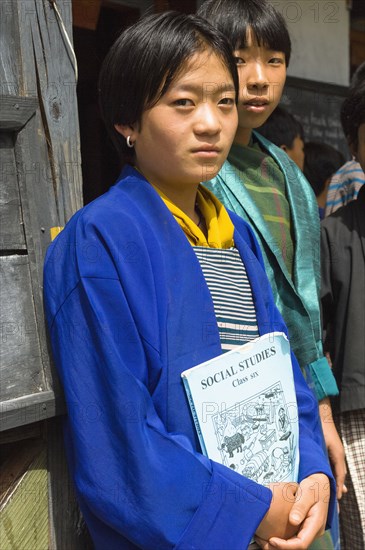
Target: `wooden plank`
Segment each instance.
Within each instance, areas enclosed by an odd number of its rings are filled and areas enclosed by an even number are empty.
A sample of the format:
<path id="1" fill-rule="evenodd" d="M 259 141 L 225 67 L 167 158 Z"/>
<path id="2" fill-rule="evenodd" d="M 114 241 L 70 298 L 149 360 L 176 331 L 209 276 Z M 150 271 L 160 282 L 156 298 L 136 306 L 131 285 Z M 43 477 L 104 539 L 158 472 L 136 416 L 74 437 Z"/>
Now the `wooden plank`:
<path id="1" fill-rule="evenodd" d="M 18 132 L 29 120 L 33 116 L 38 105 L 38 102 L 36 98 L 13 96 L 8 96 L 2 95 L 0 98 L 0 131 L 11 131 Z"/>
<path id="2" fill-rule="evenodd" d="M 75 496 L 73 485 L 69 475 L 65 456 L 63 439 L 62 434 L 62 423 L 60 418 L 53 418 L 48 421 L 48 463 L 49 497 L 50 537 L 50 547 L 53 550 L 92 550 L 93 546 L 82 517 Z"/>
<path id="3" fill-rule="evenodd" d="M 0 433 L 0 445 L 6 445 L 23 440 L 41 437 L 42 431 L 42 423 L 33 423 L 33 424 L 22 426 L 12 429 L 7 430 Z"/>
<path id="4" fill-rule="evenodd" d="M 1 550 L 48 550 L 48 500 L 46 450 L 45 445 L 23 477 L 21 482 L 1 510 L 0 536 L 1 544 Z"/>
<path id="5" fill-rule="evenodd" d="M 37 439 L 27 440 L 13 447 L 6 459 L 1 465 L 2 475 L 1 474 L 0 495 L 0 509 L 8 499 L 10 495 L 14 492 L 16 486 L 21 478 L 27 471 L 31 464 L 40 452 L 44 446 L 44 442 L 39 438 Z"/>
<path id="6" fill-rule="evenodd" d="M 0 56 L 0 72 L 1 94 L 9 94 L 18 95 L 20 87 L 19 82 L 19 78 L 18 63 L 19 59 L 16 45 L 18 33 L 16 13 L 16 6 L 15 2 L 2 1 L 0 4 L 0 35 L 1 39 Z"/>
<path id="7" fill-rule="evenodd" d="M 0 296 L 1 309 L 0 314 L 1 339 L 0 362 L 0 402 L 46 390 L 38 335 L 38 331 L 33 306 L 28 256 L 0 256 L 0 277 L 1 281 Z"/>
<path id="8" fill-rule="evenodd" d="M 11 134 L 7 134 L 0 132 L 0 164 L 1 168 L 0 181 L 0 250 L 26 250 L 23 223 L 21 212 L 21 208 L 14 152 L 14 139 Z"/>
<path id="9" fill-rule="evenodd" d="M 46 249 L 50 241 L 50 227 L 63 226 L 71 216 L 82 204 L 82 190 L 81 167 L 75 76 L 73 66 L 52 7 L 48 0 L 30 0 L 17 3 L 20 32 L 19 35 L 23 93 L 29 94 L 35 91 L 40 105 L 36 114 L 18 135 L 15 151 L 16 161 L 19 168 L 19 185 L 23 210 L 23 216 L 29 259 L 34 303 L 38 327 L 44 326 L 42 291 L 43 262 Z M 42 331 L 40 338 L 41 351 L 48 389 L 53 387 L 47 342 Z M 66 0 L 57 3 L 70 36 L 72 36 L 71 15 L 71 3 Z"/>
<path id="10" fill-rule="evenodd" d="M 61 397 L 55 398 L 53 391 L 45 391 L 43 392 L 30 394 L 17 399 L 13 399 L 0 403 L 0 417 L 1 415 L 0 431 L 10 430 L 16 427 L 41 421 L 54 416 L 65 412 L 65 407 Z"/>
<path id="11" fill-rule="evenodd" d="M 51 3 L 45 0 L 30 0 L 26 3 L 19 2 L 19 24 L 24 33 L 20 33 L 21 54 L 24 65 L 24 86 L 27 90 L 36 88 L 42 117 L 42 123 L 48 146 L 48 153 L 52 176 L 52 181 L 59 219 L 57 225 L 63 226 L 70 217 L 82 204 L 82 185 L 80 168 L 81 163 L 75 76 L 73 61 L 61 32 Z M 72 39 L 71 12 L 71 3 L 67 0 L 60 0 L 57 4 L 70 38 Z M 29 14 L 29 3 L 33 6 L 34 13 Z M 34 66 L 34 73 L 29 69 Z"/>
<path id="12" fill-rule="evenodd" d="M 40 111 L 37 111 L 35 115 L 18 135 L 15 150 L 15 157 L 18 170 L 18 180 L 22 206 L 22 214 L 26 239 L 35 314 L 39 331 L 39 338 L 42 361 L 48 390 L 53 387 L 50 356 L 46 335 L 42 294 L 44 257 L 50 241 L 50 228 L 59 225 L 59 218 L 54 195 L 52 169 L 49 161 L 47 143 L 43 128 Z"/>

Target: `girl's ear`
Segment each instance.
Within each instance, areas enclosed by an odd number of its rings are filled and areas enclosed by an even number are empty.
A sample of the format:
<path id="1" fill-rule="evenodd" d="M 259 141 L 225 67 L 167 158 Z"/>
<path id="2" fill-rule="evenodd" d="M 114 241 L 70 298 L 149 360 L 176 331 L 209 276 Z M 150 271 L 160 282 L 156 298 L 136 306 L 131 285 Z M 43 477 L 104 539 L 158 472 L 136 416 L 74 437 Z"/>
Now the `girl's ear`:
<path id="1" fill-rule="evenodd" d="M 126 125 L 120 124 L 115 124 L 114 127 L 118 133 L 119 133 L 126 138 L 129 136 L 132 141 L 135 141 L 136 134 L 137 134 L 135 126 Z"/>

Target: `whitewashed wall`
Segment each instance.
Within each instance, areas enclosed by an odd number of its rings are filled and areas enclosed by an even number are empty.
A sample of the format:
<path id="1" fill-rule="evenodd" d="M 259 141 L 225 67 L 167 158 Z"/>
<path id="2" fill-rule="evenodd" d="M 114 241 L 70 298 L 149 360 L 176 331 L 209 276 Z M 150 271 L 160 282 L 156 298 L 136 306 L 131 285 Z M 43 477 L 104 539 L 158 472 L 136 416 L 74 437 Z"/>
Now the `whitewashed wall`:
<path id="1" fill-rule="evenodd" d="M 291 62 L 287 73 L 292 76 L 323 82 L 347 86 L 349 82 L 350 64 L 350 14 L 346 6 L 346 0 L 269 0 L 283 14 L 288 25 L 293 45 L 293 53 Z"/>

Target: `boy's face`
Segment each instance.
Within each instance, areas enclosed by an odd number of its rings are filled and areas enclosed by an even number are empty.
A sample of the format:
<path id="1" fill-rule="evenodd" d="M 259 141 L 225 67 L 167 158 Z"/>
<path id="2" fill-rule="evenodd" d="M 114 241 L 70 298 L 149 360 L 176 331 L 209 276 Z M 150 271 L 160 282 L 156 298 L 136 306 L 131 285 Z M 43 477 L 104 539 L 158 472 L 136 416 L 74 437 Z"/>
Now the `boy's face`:
<path id="1" fill-rule="evenodd" d="M 281 146 L 286 152 L 289 157 L 296 163 L 299 168 L 303 171 L 304 165 L 305 156 L 304 147 L 304 143 L 300 135 L 297 135 L 293 141 L 291 148 L 286 146 Z"/>
<path id="2" fill-rule="evenodd" d="M 279 103 L 283 90 L 286 78 L 286 71 L 285 54 L 282 52 L 269 50 L 264 46 L 258 46 L 251 33 L 249 33 L 246 48 L 233 51 L 237 61 L 240 89 L 238 107 L 239 122 L 237 136 L 246 134 L 249 138 L 252 130 L 259 127 L 264 124 L 267 119 Z"/>

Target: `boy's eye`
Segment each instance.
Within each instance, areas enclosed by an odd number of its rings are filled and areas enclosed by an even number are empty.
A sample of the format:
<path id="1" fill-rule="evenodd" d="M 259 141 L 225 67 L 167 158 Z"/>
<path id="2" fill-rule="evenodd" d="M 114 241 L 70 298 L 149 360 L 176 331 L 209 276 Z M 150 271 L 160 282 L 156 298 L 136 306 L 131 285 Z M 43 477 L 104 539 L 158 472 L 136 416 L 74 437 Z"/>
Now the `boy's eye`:
<path id="1" fill-rule="evenodd" d="M 245 64 L 245 60 L 241 57 L 236 57 L 238 56 L 234 57 L 236 64 L 237 65 L 241 65 Z"/>
<path id="2" fill-rule="evenodd" d="M 272 57 L 271 59 L 270 57 L 269 63 L 272 64 L 276 64 L 280 65 L 284 63 L 285 62 L 283 58 L 279 57 Z"/>
<path id="3" fill-rule="evenodd" d="M 174 105 L 186 107 L 187 106 L 192 106 L 194 105 L 192 100 L 184 98 L 174 101 Z"/>

